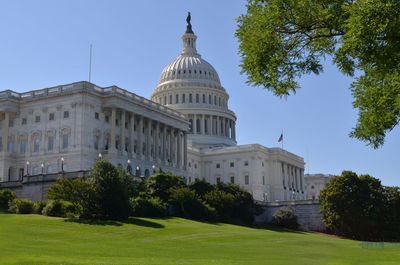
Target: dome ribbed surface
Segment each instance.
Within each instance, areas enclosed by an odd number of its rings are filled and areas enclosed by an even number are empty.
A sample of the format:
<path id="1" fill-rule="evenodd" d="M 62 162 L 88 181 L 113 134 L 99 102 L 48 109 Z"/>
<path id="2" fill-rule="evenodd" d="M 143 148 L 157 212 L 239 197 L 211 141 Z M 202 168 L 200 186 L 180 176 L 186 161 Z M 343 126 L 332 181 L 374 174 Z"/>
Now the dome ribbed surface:
<path id="1" fill-rule="evenodd" d="M 219 76 L 215 70 L 210 63 L 203 59 L 199 56 L 190 56 L 180 55 L 166 67 L 164 69 L 161 74 L 160 83 L 172 80 L 185 79 L 210 80 L 214 81 L 220 84 Z"/>

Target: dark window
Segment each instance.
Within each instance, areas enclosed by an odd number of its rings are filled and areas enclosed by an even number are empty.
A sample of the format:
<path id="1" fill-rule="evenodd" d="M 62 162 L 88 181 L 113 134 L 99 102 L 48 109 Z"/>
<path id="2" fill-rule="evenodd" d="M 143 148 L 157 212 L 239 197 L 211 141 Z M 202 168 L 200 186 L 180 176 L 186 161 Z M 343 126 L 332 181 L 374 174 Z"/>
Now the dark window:
<path id="1" fill-rule="evenodd" d="M 64 111 L 64 118 L 69 118 L 69 111 Z"/>
<path id="2" fill-rule="evenodd" d="M 27 124 L 27 120 L 28 119 L 24 118 L 22 120 L 22 125 L 26 125 Z"/>
<path id="3" fill-rule="evenodd" d="M 249 183 L 249 176 L 247 175 L 245 175 L 245 185 L 248 185 Z"/>
<path id="4" fill-rule="evenodd" d="M 174 103 L 179 103 L 179 94 L 176 94 L 176 102 Z"/>
<path id="5" fill-rule="evenodd" d="M 105 122 L 109 123 L 109 116 L 105 116 Z"/>
<path id="6" fill-rule="evenodd" d="M 169 98 L 169 104 L 172 104 L 172 95 L 170 95 Z"/>
<path id="7" fill-rule="evenodd" d="M 54 113 L 50 113 L 49 116 L 49 120 L 54 120 L 55 118 L 55 117 Z"/>
<path id="8" fill-rule="evenodd" d="M 192 94 L 189 94 L 189 103 L 192 103 Z"/>
<path id="9" fill-rule="evenodd" d="M 185 103 L 185 94 L 182 94 L 182 103 Z"/>
<path id="10" fill-rule="evenodd" d="M 248 161 L 244 161 L 244 166 L 248 166 Z"/>
<path id="11" fill-rule="evenodd" d="M 234 176 L 232 176 L 230 177 L 230 181 L 233 185 L 235 183 L 235 179 Z"/>
<path id="12" fill-rule="evenodd" d="M 206 103 L 206 95 L 204 94 L 202 95 L 203 103 Z"/>
<path id="13" fill-rule="evenodd" d="M 230 162 L 230 167 L 234 167 L 234 162 Z"/>
<path id="14" fill-rule="evenodd" d="M 196 103 L 199 103 L 199 94 L 196 94 Z"/>
<path id="15" fill-rule="evenodd" d="M 99 117 L 99 113 L 97 112 L 95 112 L 95 119 L 97 119 L 98 121 Z"/>
<path id="16" fill-rule="evenodd" d="M 220 168 L 220 164 L 218 162 L 216 165 L 216 168 Z"/>
<path id="17" fill-rule="evenodd" d="M 35 122 L 38 123 L 40 122 L 40 116 L 35 116 Z"/>

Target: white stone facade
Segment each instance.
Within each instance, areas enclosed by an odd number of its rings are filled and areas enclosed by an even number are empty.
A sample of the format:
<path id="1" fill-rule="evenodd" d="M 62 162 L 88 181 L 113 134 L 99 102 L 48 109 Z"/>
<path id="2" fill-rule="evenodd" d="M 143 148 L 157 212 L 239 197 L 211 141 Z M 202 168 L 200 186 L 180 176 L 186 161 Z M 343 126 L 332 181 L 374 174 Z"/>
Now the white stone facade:
<path id="1" fill-rule="evenodd" d="M 306 194 L 306 198 L 309 200 L 318 200 L 321 190 L 325 188 L 329 183 L 330 179 L 334 176 L 333 175 L 323 174 L 306 174 L 304 179 L 305 181 Z"/>
<path id="2" fill-rule="evenodd" d="M 185 175 L 185 166 L 187 157 L 185 149 L 188 123 L 182 114 L 117 87 L 101 88 L 87 82 L 79 82 L 71 84 L 23 93 L 5 91 L 0 93 L 0 129 L 1 133 L 0 156 L 0 176 L 2 181 L 16 181 L 21 180 L 23 176 L 32 176 L 42 174 L 54 174 L 60 172 L 88 171 L 96 159 L 106 159 L 128 168 L 128 164 L 132 173 L 142 176 L 149 176 L 154 169 L 159 167 L 181 175 Z"/>
<path id="3" fill-rule="evenodd" d="M 304 159 L 280 148 L 268 148 L 258 144 L 238 146 L 236 140 L 236 115 L 228 106 L 229 95 L 221 84 L 216 70 L 196 52 L 196 36 L 191 30 L 182 35 L 183 45 L 182 53 L 163 70 L 159 83 L 151 97 L 151 101 L 114 86 L 103 88 L 87 82 L 82 82 L 23 93 L 8 91 L 0 92 L 0 130 L 1 134 L 0 175 L 2 181 L 19 181 L 22 177 L 69 172 L 88 171 L 101 152 L 102 158 L 130 169 L 132 173 L 138 176 L 149 176 L 156 167 L 184 176 L 189 183 L 199 179 L 204 179 L 213 184 L 220 182 L 238 184 L 250 192 L 256 200 L 265 201 L 300 200 L 305 199 L 304 167 Z"/>

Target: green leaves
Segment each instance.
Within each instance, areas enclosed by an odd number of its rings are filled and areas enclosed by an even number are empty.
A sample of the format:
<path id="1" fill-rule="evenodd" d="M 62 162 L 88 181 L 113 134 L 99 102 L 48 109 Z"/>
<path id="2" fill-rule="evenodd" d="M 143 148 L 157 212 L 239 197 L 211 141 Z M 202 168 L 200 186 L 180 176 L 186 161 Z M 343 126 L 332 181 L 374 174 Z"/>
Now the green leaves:
<path id="1" fill-rule="evenodd" d="M 237 18 L 238 28 L 235 35 L 240 41 L 239 52 L 242 58 L 242 73 L 246 74 L 250 85 L 264 87 L 280 97 L 294 94 L 299 87 L 298 80 L 303 74 L 318 74 L 323 71 L 322 62 L 327 57 L 331 57 L 342 73 L 353 76 L 357 70 L 364 74 L 355 81 L 351 87 L 355 100 L 353 106 L 359 110 L 360 114 L 358 123 L 351 136 L 359 139 L 376 148 L 383 144 L 385 135 L 397 124 L 399 116 L 399 94 L 397 79 L 400 67 L 400 2 L 387 0 L 360 0 L 356 1 L 344 0 L 248 0 L 247 13 Z M 379 96 L 377 90 L 384 90 L 386 100 Z M 371 102 L 377 101 L 381 103 L 378 107 L 372 106 Z M 381 114 L 382 120 L 378 119 L 375 113 Z"/>

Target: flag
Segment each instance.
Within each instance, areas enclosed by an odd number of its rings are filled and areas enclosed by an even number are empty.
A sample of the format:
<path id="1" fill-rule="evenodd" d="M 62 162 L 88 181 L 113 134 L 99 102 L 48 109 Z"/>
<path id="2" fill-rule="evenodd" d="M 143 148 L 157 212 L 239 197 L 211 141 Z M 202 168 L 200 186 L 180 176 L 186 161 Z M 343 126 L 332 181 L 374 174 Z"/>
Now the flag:
<path id="1" fill-rule="evenodd" d="M 283 141 L 283 133 L 282 133 L 279 138 L 278 141 L 279 142 Z"/>

